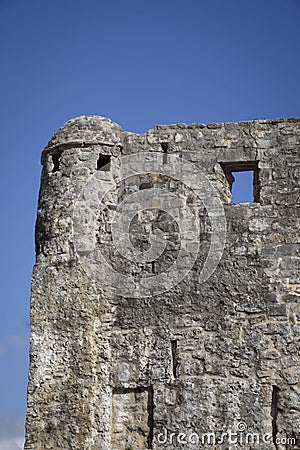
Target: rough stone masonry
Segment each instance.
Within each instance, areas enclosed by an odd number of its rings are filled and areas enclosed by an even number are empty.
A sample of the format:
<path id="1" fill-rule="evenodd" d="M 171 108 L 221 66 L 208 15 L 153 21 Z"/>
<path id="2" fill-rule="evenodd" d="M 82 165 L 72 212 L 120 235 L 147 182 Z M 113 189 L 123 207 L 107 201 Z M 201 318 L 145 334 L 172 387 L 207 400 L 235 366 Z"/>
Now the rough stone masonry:
<path id="1" fill-rule="evenodd" d="M 126 132 L 109 119 L 96 116 L 81 116 L 66 123 L 52 138 L 42 154 L 43 167 L 36 227 L 36 262 L 33 273 L 31 307 L 31 351 L 25 450 L 34 450 L 233 449 L 300 449 L 299 355 L 300 287 L 297 271 L 299 267 L 299 177 L 300 119 L 257 120 L 246 122 L 158 126 L 143 135 Z M 250 170 L 253 174 L 253 202 L 233 204 L 231 191 L 235 172 Z"/>

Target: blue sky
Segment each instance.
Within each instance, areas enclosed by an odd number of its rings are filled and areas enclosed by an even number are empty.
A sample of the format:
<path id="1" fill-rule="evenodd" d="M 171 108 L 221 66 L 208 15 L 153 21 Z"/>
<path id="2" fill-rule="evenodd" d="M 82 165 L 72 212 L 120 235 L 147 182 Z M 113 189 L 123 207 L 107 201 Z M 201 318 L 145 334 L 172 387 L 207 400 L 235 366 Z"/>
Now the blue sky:
<path id="1" fill-rule="evenodd" d="M 22 438 L 25 412 L 28 354 L 30 278 L 34 259 L 34 229 L 40 174 L 40 152 L 57 129 L 70 118 L 84 114 L 97 114 L 110 117 L 126 130 L 143 133 L 157 124 L 250 120 L 257 118 L 299 117 L 300 83 L 300 0 L 184 0 L 83 0 L 0 0 L 0 56 L 1 182 L 2 219 L 0 223 L 2 244 L 1 261 L 0 372 L 0 450 L 17 450 L 16 438 Z"/>

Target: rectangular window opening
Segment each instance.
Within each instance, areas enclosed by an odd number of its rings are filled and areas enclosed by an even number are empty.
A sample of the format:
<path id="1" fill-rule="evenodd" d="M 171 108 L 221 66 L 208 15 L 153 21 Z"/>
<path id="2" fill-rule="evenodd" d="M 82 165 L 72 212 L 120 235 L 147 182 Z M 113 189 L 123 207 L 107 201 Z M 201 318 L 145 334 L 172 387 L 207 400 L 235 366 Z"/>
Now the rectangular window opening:
<path id="1" fill-rule="evenodd" d="M 277 386 L 273 386 L 272 393 L 271 413 L 272 421 L 272 430 L 273 444 L 274 442 L 276 449 L 277 447 L 276 442 L 278 431 L 278 422 L 277 424 L 278 416 L 278 407 L 280 390 Z"/>
<path id="2" fill-rule="evenodd" d="M 52 155 L 52 161 L 53 165 L 52 169 L 52 173 L 59 171 L 59 163 L 60 155 Z"/>
<path id="3" fill-rule="evenodd" d="M 167 155 L 169 145 L 167 144 L 169 143 L 163 143 L 162 142 L 161 147 L 163 151 L 163 164 L 167 164 L 168 162 L 168 153 Z"/>
<path id="4" fill-rule="evenodd" d="M 259 202 L 260 187 L 259 180 L 259 176 L 258 161 L 242 161 L 240 162 L 232 162 L 220 163 L 222 167 L 229 185 L 232 196 L 232 203 L 235 204 Z"/>
<path id="5" fill-rule="evenodd" d="M 110 155 L 102 155 L 100 154 L 98 159 L 97 162 L 97 170 L 104 171 L 110 171 L 110 167 L 111 157 Z"/>
<path id="6" fill-rule="evenodd" d="M 177 340 L 172 340 L 171 343 L 172 362 L 172 366 L 174 380 L 177 376 L 177 368 L 178 364 L 177 357 Z"/>

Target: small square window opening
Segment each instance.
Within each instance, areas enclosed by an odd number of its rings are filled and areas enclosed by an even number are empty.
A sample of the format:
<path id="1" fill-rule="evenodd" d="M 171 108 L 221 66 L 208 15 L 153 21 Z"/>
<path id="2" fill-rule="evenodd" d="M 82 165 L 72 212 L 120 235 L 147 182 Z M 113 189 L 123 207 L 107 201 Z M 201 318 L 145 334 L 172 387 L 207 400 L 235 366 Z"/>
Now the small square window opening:
<path id="1" fill-rule="evenodd" d="M 97 161 L 97 170 L 104 171 L 110 171 L 110 167 L 111 157 L 108 155 L 99 155 L 99 157 Z"/>
<path id="2" fill-rule="evenodd" d="M 243 161 L 239 162 L 231 162 L 221 163 L 224 172 L 228 182 L 232 195 L 232 203 L 235 204 L 255 202 L 259 202 L 260 185 L 259 184 L 259 176 L 258 161 Z"/>
<path id="3" fill-rule="evenodd" d="M 236 204 L 241 203 L 252 202 L 254 201 L 253 190 L 253 181 L 254 171 L 242 171 L 238 172 L 231 172 L 234 179 L 232 186 L 232 203 Z"/>

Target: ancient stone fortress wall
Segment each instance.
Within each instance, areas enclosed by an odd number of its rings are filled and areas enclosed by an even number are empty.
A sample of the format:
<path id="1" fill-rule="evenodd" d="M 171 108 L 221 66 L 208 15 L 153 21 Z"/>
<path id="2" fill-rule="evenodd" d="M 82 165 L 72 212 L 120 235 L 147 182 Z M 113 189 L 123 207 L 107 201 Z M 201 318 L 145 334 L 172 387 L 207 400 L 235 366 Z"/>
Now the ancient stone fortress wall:
<path id="1" fill-rule="evenodd" d="M 299 224 L 298 220 L 300 119 L 259 120 L 248 122 L 158 126 L 143 135 L 125 132 L 109 119 L 96 116 L 82 116 L 69 121 L 54 136 L 42 154 L 43 167 L 36 230 L 36 262 L 33 275 L 31 309 L 31 356 L 28 401 L 26 450 L 232 449 L 300 449 L 299 353 L 300 287 L 296 272 L 299 265 Z M 233 204 L 231 198 L 232 172 L 253 170 L 253 203 Z"/>

